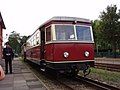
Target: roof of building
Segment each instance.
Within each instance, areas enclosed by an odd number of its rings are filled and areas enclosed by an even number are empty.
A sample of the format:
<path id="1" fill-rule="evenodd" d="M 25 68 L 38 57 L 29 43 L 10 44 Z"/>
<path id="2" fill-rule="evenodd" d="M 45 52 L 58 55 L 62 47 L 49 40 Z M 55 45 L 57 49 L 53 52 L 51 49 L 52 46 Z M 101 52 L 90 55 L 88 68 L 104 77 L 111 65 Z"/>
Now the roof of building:
<path id="1" fill-rule="evenodd" d="M 0 23 L 3 29 L 6 29 L 2 16 L 0 11 Z"/>

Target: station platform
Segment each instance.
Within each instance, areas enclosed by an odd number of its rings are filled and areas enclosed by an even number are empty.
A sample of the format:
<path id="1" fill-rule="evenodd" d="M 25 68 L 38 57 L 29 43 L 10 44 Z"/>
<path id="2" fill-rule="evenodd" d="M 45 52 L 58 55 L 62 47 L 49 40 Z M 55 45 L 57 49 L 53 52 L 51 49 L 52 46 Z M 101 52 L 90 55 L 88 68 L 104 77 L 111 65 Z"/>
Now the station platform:
<path id="1" fill-rule="evenodd" d="M 95 58 L 95 63 L 102 63 L 113 64 L 120 65 L 120 58 L 108 58 L 105 57 L 101 58 Z"/>
<path id="2" fill-rule="evenodd" d="M 8 74 L 6 74 L 4 79 L 0 81 L 0 90 L 47 90 L 45 86 L 32 72 L 19 58 L 14 58 L 13 63 L 13 67 L 12 65 L 13 69 L 13 73 L 11 74 L 10 75 L 8 71 Z M 5 69 L 5 65 L 4 60 L 0 60 L 0 64 L 3 68 L 4 71 Z"/>

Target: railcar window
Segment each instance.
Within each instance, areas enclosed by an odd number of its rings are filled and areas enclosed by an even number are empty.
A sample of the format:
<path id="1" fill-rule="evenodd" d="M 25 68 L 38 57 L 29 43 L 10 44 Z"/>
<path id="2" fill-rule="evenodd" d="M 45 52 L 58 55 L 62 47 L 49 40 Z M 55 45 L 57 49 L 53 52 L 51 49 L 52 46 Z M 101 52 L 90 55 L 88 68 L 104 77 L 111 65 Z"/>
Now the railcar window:
<path id="1" fill-rule="evenodd" d="M 36 44 L 36 36 L 34 34 L 33 39 L 33 46 L 37 45 Z"/>
<path id="2" fill-rule="evenodd" d="M 51 26 L 50 26 L 46 28 L 46 41 L 51 41 Z"/>
<path id="3" fill-rule="evenodd" d="M 90 27 L 80 26 L 76 26 L 77 39 L 81 41 L 92 41 L 91 34 Z"/>
<path id="4" fill-rule="evenodd" d="M 75 40 L 74 27 L 70 25 L 55 25 L 56 39 L 57 40 Z"/>
<path id="5" fill-rule="evenodd" d="M 36 34 L 36 45 L 39 45 L 40 43 L 40 34 L 39 30 Z"/>

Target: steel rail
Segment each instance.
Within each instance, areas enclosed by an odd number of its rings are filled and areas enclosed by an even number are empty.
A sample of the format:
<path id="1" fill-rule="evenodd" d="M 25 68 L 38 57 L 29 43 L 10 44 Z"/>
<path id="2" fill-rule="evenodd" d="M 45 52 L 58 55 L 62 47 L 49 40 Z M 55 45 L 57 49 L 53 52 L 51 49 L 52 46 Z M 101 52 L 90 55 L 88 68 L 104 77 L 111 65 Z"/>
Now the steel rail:
<path id="1" fill-rule="evenodd" d="M 76 90 L 74 89 L 68 85 L 67 85 L 64 83 L 56 79 L 56 81 L 63 85 L 70 90 Z"/>
<path id="2" fill-rule="evenodd" d="M 120 90 L 119 88 L 112 86 L 111 86 L 107 84 L 102 83 L 97 81 L 94 81 L 94 80 L 83 77 L 79 76 L 76 76 L 74 79 L 79 82 L 83 81 L 81 82 L 85 83 L 87 83 L 85 84 L 92 86 L 90 87 L 95 86 L 97 89 L 98 90 L 99 87 L 99 90 Z M 55 78 L 52 80 L 54 80 L 66 87 L 66 88 L 70 90 L 75 90 L 73 88 L 68 85 L 67 85 L 59 80 Z"/>
<path id="3" fill-rule="evenodd" d="M 41 71 L 37 73 L 44 75 L 48 78 L 54 80 L 56 81 L 54 82 L 58 82 L 57 85 L 58 83 L 64 86 L 65 88 L 66 86 L 66 90 L 75 90 L 73 88 L 68 85 L 67 85 L 64 83 L 58 80 L 57 77 L 51 77 L 47 75 L 47 73 L 37 68 L 39 66 L 37 64 L 31 63 L 30 61 L 26 62 L 29 64 L 25 66 L 29 66 L 27 67 L 32 68 L 31 70 L 37 78 L 38 80 L 39 78 L 38 74 L 37 76 L 36 73 L 37 71 L 35 70 Z M 42 84 L 47 88 L 45 89 L 50 90 L 44 83 Z M 31 64 L 33 65 L 28 65 Z M 33 66 L 36 65 L 38 66 Z"/>
<path id="4" fill-rule="evenodd" d="M 95 63 L 95 67 L 105 69 L 112 71 L 118 71 L 119 73 L 120 69 L 120 65 L 118 64 L 114 64 L 102 63 Z"/>
<path id="5" fill-rule="evenodd" d="M 87 83 L 95 86 L 101 90 L 120 90 L 120 88 L 115 87 L 107 84 L 102 83 L 98 81 L 97 81 L 87 78 L 79 76 L 75 77 L 76 80 L 86 82 Z"/>

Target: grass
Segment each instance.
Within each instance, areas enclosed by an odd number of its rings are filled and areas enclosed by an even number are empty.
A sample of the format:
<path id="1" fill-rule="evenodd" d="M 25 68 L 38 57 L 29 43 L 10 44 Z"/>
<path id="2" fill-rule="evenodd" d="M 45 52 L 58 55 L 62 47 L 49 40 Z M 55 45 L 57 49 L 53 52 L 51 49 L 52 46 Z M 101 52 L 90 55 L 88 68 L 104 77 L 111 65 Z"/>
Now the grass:
<path id="1" fill-rule="evenodd" d="M 98 69 L 94 68 L 90 68 L 93 69 L 91 71 L 91 73 L 96 74 L 97 74 L 101 77 L 106 80 L 110 80 L 115 81 L 119 80 L 120 82 L 120 72 L 115 72 L 106 70 Z"/>
<path id="2" fill-rule="evenodd" d="M 88 75 L 89 78 L 96 79 L 100 81 L 105 82 L 112 85 L 119 86 L 120 88 L 120 72 L 109 71 L 107 70 L 99 69 L 95 68 L 91 68 L 91 72 L 90 75 Z"/>

